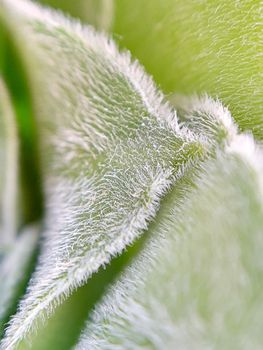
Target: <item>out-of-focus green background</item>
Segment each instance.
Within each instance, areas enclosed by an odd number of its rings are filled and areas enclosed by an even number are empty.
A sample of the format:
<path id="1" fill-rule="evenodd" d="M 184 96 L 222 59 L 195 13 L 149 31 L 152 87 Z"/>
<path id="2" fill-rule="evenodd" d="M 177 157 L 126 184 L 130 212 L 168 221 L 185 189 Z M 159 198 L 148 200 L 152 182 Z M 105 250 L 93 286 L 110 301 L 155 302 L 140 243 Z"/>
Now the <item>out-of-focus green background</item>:
<path id="1" fill-rule="evenodd" d="M 263 39 L 262 4 L 260 0 L 231 1 L 227 0 L 150 0 L 87 0 L 70 1 L 62 0 L 42 0 L 44 2 L 59 8 L 101 29 L 108 30 L 121 47 L 128 48 L 154 78 L 157 83 L 167 94 L 178 93 L 188 94 L 205 92 L 214 97 L 219 97 L 225 105 L 229 106 L 233 116 L 243 130 L 251 130 L 258 139 L 263 139 L 263 110 L 262 106 L 263 90 Z"/>

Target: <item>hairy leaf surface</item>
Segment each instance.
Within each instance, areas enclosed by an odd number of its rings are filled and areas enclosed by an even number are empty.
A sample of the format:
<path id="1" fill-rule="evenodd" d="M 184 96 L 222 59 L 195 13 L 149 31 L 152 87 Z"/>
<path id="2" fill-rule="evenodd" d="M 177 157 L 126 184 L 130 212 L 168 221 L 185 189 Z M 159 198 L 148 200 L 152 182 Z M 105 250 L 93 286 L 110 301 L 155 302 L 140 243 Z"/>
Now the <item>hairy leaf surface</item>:
<path id="1" fill-rule="evenodd" d="M 168 105 L 151 80 L 137 63 L 131 61 L 128 53 L 119 53 L 114 43 L 108 38 L 92 29 L 66 19 L 56 12 L 51 12 L 26 1 L 9 1 L 1 0 L 0 17 L 12 37 L 26 69 L 31 86 L 39 133 L 46 206 L 44 240 L 37 269 L 30 283 L 27 294 L 20 304 L 19 311 L 12 320 L 2 344 L 2 349 L 12 349 L 33 329 L 37 319 L 51 313 L 56 305 L 76 288 L 85 283 L 90 276 L 115 255 L 119 253 L 147 228 L 149 220 L 153 218 L 159 207 L 160 199 L 175 180 L 183 175 L 184 171 L 206 153 L 207 141 L 178 124 L 175 111 Z"/>
<path id="2" fill-rule="evenodd" d="M 163 206 L 158 214 L 158 224 L 151 227 L 151 238 L 140 255 L 111 289 L 102 302 L 95 310 L 92 317 L 89 321 L 76 350 L 101 349 L 113 350 L 122 349 L 163 349 L 164 343 L 166 349 L 249 349 L 260 349 L 262 345 L 262 293 L 263 279 L 262 268 L 263 186 L 262 152 L 256 148 L 251 138 L 242 135 L 235 137 L 226 148 L 226 151 L 218 151 L 216 159 L 204 163 L 203 169 L 194 178 L 190 176 L 191 181 L 179 183 L 172 192 L 169 207 Z"/>

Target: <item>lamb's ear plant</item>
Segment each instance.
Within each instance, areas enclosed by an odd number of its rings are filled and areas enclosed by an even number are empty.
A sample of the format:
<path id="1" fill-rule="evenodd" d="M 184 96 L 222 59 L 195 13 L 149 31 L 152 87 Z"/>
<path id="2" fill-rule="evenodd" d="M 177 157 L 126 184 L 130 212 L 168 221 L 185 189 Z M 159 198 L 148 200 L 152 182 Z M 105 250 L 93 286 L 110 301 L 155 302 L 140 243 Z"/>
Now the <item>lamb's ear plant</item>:
<path id="1" fill-rule="evenodd" d="M 133 60 L 128 51 L 121 52 L 109 37 L 62 14 L 25 0 L 0 0 L 0 24 L 13 48 L 5 58 L 18 64 L 23 72 L 17 79 L 25 80 L 25 109 L 28 113 L 28 120 L 22 119 L 15 93 L 13 99 L 0 99 L 3 122 L 11 116 L 13 130 L 20 129 L 21 144 L 25 143 L 25 124 L 29 124 L 31 141 L 40 163 L 31 161 L 43 185 L 36 184 L 39 192 L 43 189 L 44 209 L 37 262 L 26 291 L 5 327 L 5 332 L 0 346 L 2 350 L 21 349 L 97 349 L 161 349 L 188 348 L 206 349 L 259 348 L 263 341 L 260 329 L 262 322 L 262 256 L 263 192 L 262 151 L 250 135 L 240 135 L 228 109 L 219 101 L 204 95 L 200 97 L 175 94 L 169 97 L 169 102 L 137 61 Z M 23 219 L 20 226 L 14 226 L 17 215 L 15 205 L 11 220 L 1 207 L 1 218 L 13 227 L 12 234 L 4 228 L 0 237 L 12 238 L 11 250 L 0 262 L 1 289 L 0 320 L 6 321 L 11 309 L 1 318 L 1 305 L 15 304 L 21 279 L 27 276 L 38 236 L 28 224 L 30 215 Z M 86 19 L 100 29 L 121 28 L 120 9 L 126 17 L 127 2 L 88 1 L 91 11 Z M 241 92 L 239 101 L 234 97 L 234 117 L 241 122 L 248 116 L 246 127 L 252 126 L 256 136 L 260 138 L 261 124 L 257 108 L 259 104 L 256 86 L 252 84 L 255 94 L 246 110 Z M 4 165 L 10 157 L 14 165 L 8 171 L 15 185 L 18 150 L 18 140 L 14 151 L 5 151 Z M 171 80 L 188 85 L 190 90 L 180 88 L 179 93 L 192 91 L 191 81 L 176 76 L 171 64 Z M 29 208 L 39 205 L 40 194 L 35 194 L 27 183 L 26 188 L 32 203 Z M 214 80 L 204 75 L 204 91 L 213 92 Z M 236 81 L 231 85 L 227 76 L 220 96 L 227 96 L 226 85 L 236 89 Z M 13 139 L 1 133 L 1 142 L 8 148 Z M 14 89 L 4 65 L 3 75 L 10 90 Z M 21 166 L 24 174 L 31 173 L 23 160 Z M 110 24 L 105 16 L 111 3 Z M 182 14 L 188 9 L 177 2 Z M 141 32 L 139 27 L 134 29 L 134 36 Z M 245 113 L 256 112 L 254 119 Z M 251 78 L 256 68 L 252 65 Z M 7 168 L 0 173 L 2 179 Z M 21 225 L 25 226 L 21 235 Z"/>

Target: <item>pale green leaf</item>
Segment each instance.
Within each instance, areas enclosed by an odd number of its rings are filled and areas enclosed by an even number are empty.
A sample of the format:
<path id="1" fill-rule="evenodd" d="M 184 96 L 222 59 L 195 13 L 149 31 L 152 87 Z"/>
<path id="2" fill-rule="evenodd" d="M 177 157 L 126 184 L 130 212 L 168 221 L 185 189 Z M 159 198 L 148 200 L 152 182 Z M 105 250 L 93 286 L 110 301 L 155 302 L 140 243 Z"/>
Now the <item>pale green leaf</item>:
<path id="1" fill-rule="evenodd" d="M 192 130 L 193 132 L 201 137 L 206 137 L 214 146 L 218 145 L 224 146 L 226 142 L 229 143 L 235 138 L 238 132 L 238 129 L 233 120 L 229 110 L 218 100 L 214 100 L 207 95 L 199 96 L 195 95 L 191 96 L 186 96 L 179 94 L 175 94 L 170 97 L 170 101 L 177 110 L 177 114 L 181 122 L 186 125 L 188 129 Z"/>
<path id="2" fill-rule="evenodd" d="M 130 254 L 128 249 L 128 252 L 122 255 L 117 261 L 111 262 L 110 267 L 103 271 L 101 270 L 82 288 L 77 291 L 61 305 L 56 309 L 56 313 L 50 318 L 45 326 L 38 329 L 37 333 L 29 338 L 29 342 L 26 340 L 19 344 L 19 349 L 27 349 L 30 345 L 33 349 L 40 350 L 44 350 L 48 348 L 54 348 L 67 349 L 75 343 L 80 331 L 81 325 L 92 307 L 102 294 L 108 283 L 112 282 L 114 276 L 123 266 L 123 262 L 128 262 L 127 258 Z M 212 155 L 219 146 L 224 147 L 231 142 L 236 133 L 236 129 L 228 110 L 221 105 L 218 101 L 213 101 L 209 98 L 205 96 L 200 98 L 194 97 L 190 99 L 180 97 L 180 116 L 182 119 L 183 113 L 182 106 L 184 101 L 184 109 L 189 111 L 189 115 L 185 115 L 185 123 L 192 129 L 196 123 L 198 126 L 195 131 L 210 145 L 211 150 L 208 154 Z M 173 204 L 170 197 L 174 198 L 175 194 L 172 196 L 166 195 L 161 204 L 161 210 L 168 215 Z M 182 179 L 184 186 L 180 185 L 180 191 L 177 190 L 177 202 L 182 195 L 180 192 L 185 193 L 187 186 L 187 180 L 184 175 Z M 156 216 L 147 231 L 147 235 L 151 235 L 152 226 L 158 224 L 160 215 Z M 137 248 L 133 246 L 133 255 L 140 247 L 143 241 L 137 242 Z M 189 173 L 194 174 L 195 168 L 190 168 Z M 176 182 L 176 188 L 178 188 L 178 179 Z M 178 100 L 176 105 L 179 106 Z"/>
<path id="3" fill-rule="evenodd" d="M 39 135 L 46 205 L 44 239 L 37 269 L 30 283 L 27 294 L 20 304 L 19 311 L 13 318 L 2 344 L 3 350 L 12 349 L 31 332 L 39 319 L 51 314 L 56 306 L 75 289 L 86 282 L 92 274 L 118 254 L 147 228 L 149 222 L 155 215 L 159 207 L 160 199 L 171 185 L 193 164 L 205 155 L 210 147 L 205 138 L 195 135 L 188 129 L 179 125 L 175 111 L 165 102 L 162 94 L 157 91 L 152 81 L 138 64 L 131 61 L 128 53 L 119 53 L 115 45 L 109 38 L 97 33 L 90 27 L 82 27 L 77 23 L 64 18 L 60 14 L 41 8 L 28 1 L 1 0 L 0 19 L 7 29 L 22 60 L 30 82 Z"/>
<path id="4" fill-rule="evenodd" d="M 204 163 L 203 168 L 195 177 L 189 175 L 189 179 L 176 184 L 170 196 L 169 205 L 163 206 L 157 216 L 158 224 L 151 227 L 151 238 L 140 255 L 112 288 L 96 308 L 75 350 L 164 349 L 234 349 L 262 349 L 263 299 L 262 295 L 263 279 L 263 260 L 262 256 L 263 242 L 262 230 L 263 224 L 263 184 L 262 151 L 258 150 L 250 137 L 241 135 L 234 138 L 224 151 L 218 151 L 216 159 Z"/>

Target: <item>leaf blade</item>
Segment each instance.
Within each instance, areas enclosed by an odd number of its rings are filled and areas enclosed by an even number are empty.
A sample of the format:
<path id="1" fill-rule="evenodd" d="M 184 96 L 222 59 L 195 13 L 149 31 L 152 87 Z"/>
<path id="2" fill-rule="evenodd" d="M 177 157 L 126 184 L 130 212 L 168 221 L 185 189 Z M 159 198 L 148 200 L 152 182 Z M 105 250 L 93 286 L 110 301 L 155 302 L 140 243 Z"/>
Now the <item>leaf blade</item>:
<path id="1" fill-rule="evenodd" d="M 37 111 L 37 124 L 41 134 L 41 149 L 46 205 L 45 238 L 37 269 L 31 281 L 27 294 L 20 304 L 20 311 L 13 319 L 1 346 L 11 350 L 32 330 L 36 319 L 50 313 L 74 288 L 83 284 L 100 266 L 109 262 L 112 256 L 118 254 L 147 228 L 149 222 L 158 210 L 160 199 L 175 179 L 181 176 L 186 168 L 205 154 L 206 150 L 201 140 L 188 130 L 179 125 L 174 110 L 164 102 L 164 96 L 157 91 L 153 83 L 138 64 L 131 62 L 128 53 L 120 54 L 111 40 L 89 28 L 81 28 L 79 24 L 64 19 L 61 15 L 42 9 L 28 1 L 2 1 L 2 19 L 11 33 L 26 66 L 32 87 L 34 100 Z M 25 45 L 24 37 L 30 38 Z M 41 71 L 35 68 L 41 64 Z"/>
<path id="2" fill-rule="evenodd" d="M 216 159 L 208 161 L 185 194 L 185 183 L 171 194 L 173 199 L 168 212 L 166 207 L 157 226 L 153 228 L 152 236 L 141 255 L 126 271 L 121 278 L 111 289 L 95 310 L 75 350 L 90 349 L 139 349 L 143 347 L 150 349 L 162 349 L 164 344 L 167 349 L 181 348 L 188 349 L 193 347 L 197 349 L 212 348 L 216 349 L 237 347 L 245 350 L 248 344 L 254 348 L 260 348 L 262 343 L 262 334 L 259 326 L 262 322 L 262 296 L 260 291 L 263 283 L 261 250 L 262 246 L 262 223 L 263 219 L 262 184 L 263 175 L 262 166 L 262 150 L 258 150 L 250 138 L 242 135 L 235 138 L 224 152 L 218 152 Z M 178 195 L 178 190 L 183 192 L 183 202 Z"/>

